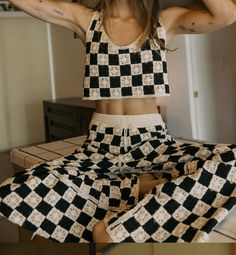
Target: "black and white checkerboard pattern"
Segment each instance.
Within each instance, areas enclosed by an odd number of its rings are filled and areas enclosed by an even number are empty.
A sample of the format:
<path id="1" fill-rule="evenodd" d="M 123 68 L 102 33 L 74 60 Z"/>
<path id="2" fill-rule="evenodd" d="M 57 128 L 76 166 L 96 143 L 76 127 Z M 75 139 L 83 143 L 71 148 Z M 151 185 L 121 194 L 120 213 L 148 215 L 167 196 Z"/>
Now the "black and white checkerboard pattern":
<path id="1" fill-rule="evenodd" d="M 96 11 L 91 19 L 86 38 L 86 55 L 85 66 L 84 89 L 84 99 L 97 100 L 95 99 L 118 98 L 138 98 L 154 96 L 164 96 L 169 95 L 169 87 L 167 69 L 166 50 L 162 49 L 156 50 L 148 38 L 140 51 L 135 49 L 135 44 L 133 43 L 127 46 L 119 46 L 114 44 L 109 38 L 101 22 L 100 13 Z M 157 28 L 158 37 L 164 42 L 166 38 L 164 27 L 161 26 Z"/>
<path id="2" fill-rule="evenodd" d="M 35 165 L 23 172 L 19 173 L 0 188 L 0 213 L 6 218 L 18 225 L 30 230 L 36 234 L 60 242 L 91 242 L 93 225 L 99 220 L 108 219 L 108 231 L 114 242 L 128 241 L 137 242 L 155 241 L 159 242 L 204 241 L 207 235 L 228 213 L 236 203 L 235 196 L 236 170 L 235 165 L 236 145 L 214 144 L 200 144 L 177 142 L 167 133 L 167 129 L 161 125 L 129 129 L 92 125 L 88 137 L 83 146 L 71 155 L 41 164 Z M 156 176 L 168 179 L 167 183 L 155 187 L 143 200 L 139 201 L 139 185 L 138 176 L 139 172 L 151 172 Z M 121 148 L 117 152 L 117 147 Z"/>
<path id="3" fill-rule="evenodd" d="M 156 187 L 140 202 L 130 210 L 114 216 L 106 222 L 108 233 L 114 242 L 203 242 L 207 241 L 208 235 L 228 214 L 231 209 L 236 205 L 236 167 L 228 164 L 211 160 L 204 161 L 199 160 L 186 163 L 185 168 L 190 164 L 194 164 L 198 167 L 194 173 L 181 177 Z"/>
<path id="4" fill-rule="evenodd" d="M 73 163 L 78 161 L 77 154 L 75 154 L 35 166 L 30 170 L 18 174 L 11 180 L 11 184 L 0 188 L 0 210 L 1 214 L 12 222 L 29 230 L 35 233 L 33 235 L 39 235 L 53 240 L 59 242 L 92 242 L 92 230 L 95 223 L 111 213 L 121 210 L 126 210 L 136 203 L 138 195 L 137 176 L 116 177 L 115 179 L 99 176 L 90 172 L 81 174 L 77 167 L 73 167 Z"/>

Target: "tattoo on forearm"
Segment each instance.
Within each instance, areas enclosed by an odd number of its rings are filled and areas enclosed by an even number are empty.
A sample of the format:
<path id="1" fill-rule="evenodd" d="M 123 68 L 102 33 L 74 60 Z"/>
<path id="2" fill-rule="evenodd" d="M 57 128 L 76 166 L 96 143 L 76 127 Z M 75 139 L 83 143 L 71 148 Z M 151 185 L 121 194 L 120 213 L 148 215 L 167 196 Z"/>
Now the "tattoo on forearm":
<path id="1" fill-rule="evenodd" d="M 195 24 L 195 22 L 192 22 L 193 27 Z"/>
<path id="2" fill-rule="evenodd" d="M 37 1 L 40 3 L 41 3 L 44 1 L 42 0 Z"/>
<path id="3" fill-rule="evenodd" d="M 200 11 L 204 14 L 207 14 L 208 12 L 208 10 L 204 9 L 203 9 Z"/>
<path id="4" fill-rule="evenodd" d="M 207 23 L 210 25 L 214 25 L 214 23 L 212 22 Z"/>
<path id="5" fill-rule="evenodd" d="M 54 12 L 62 16 L 63 16 L 63 12 L 60 11 L 56 9 L 53 9 L 53 13 Z"/>
<path id="6" fill-rule="evenodd" d="M 196 33 L 196 30 L 191 28 L 189 29 L 188 30 L 185 26 L 181 25 L 180 24 L 179 28 L 184 31 L 187 31 L 192 33 Z"/>

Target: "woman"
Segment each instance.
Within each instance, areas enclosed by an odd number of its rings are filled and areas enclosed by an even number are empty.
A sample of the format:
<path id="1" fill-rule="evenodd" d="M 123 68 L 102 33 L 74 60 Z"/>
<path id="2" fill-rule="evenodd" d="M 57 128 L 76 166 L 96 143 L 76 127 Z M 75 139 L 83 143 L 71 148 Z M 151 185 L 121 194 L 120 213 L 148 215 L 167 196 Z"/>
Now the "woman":
<path id="1" fill-rule="evenodd" d="M 224 218 L 236 203 L 235 193 L 236 173 L 235 161 L 236 145 L 190 144 L 177 142 L 167 132 L 166 126 L 157 110 L 156 103 L 156 96 L 169 96 L 169 90 L 166 59 L 166 44 L 175 34 L 193 34 L 209 32 L 222 28 L 236 21 L 236 6 L 233 0 L 202 0 L 207 9 L 189 9 L 177 7 L 167 8 L 161 12 L 158 0 L 99 0 L 95 9 L 89 9 L 79 4 L 59 2 L 47 0 L 10 0 L 16 6 L 39 19 L 66 27 L 79 34 L 86 47 L 84 90 L 84 99 L 97 101 L 96 111 L 91 121 L 88 138 L 79 151 L 60 159 L 37 165 L 18 175 L 5 181 L 0 187 L 0 213 L 11 221 L 32 231 L 37 235 L 61 242 L 151 242 L 184 242 L 205 241 L 208 233 Z"/>

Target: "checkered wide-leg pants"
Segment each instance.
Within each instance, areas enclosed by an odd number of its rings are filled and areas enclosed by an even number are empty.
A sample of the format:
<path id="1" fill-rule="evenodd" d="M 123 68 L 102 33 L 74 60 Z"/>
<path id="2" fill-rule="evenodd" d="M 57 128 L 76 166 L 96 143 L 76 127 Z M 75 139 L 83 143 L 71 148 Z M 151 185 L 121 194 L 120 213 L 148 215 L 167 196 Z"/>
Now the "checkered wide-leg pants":
<path id="1" fill-rule="evenodd" d="M 5 184 L 0 187 L 0 214 L 14 223 L 32 231 L 33 233 L 58 242 L 92 242 L 92 232 L 94 224 L 101 219 L 105 221 L 107 231 L 113 242 L 201 242 L 206 241 L 208 234 L 219 222 L 223 220 L 236 203 L 236 145 L 228 144 L 200 144 L 179 142 L 169 135 L 165 124 L 159 114 L 134 115 L 124 116 L 99 114 L 95 113 L 90 124 L 89 134 L 83 146 L 72 154 L 49 162 L 38 164 L 11 178 Z M 168 181 L 156 186 L 139 202 L 139 180 L 138 176 L 143 173 L 151 173 L 157 178 L 164 178 Z"/>

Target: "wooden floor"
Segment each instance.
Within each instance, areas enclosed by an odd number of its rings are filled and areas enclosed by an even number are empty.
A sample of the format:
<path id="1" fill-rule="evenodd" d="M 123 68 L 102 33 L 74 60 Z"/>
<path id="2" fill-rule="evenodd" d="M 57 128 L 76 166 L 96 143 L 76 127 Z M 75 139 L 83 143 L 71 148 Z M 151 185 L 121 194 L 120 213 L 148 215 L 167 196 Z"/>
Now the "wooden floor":
<path id="1" fill-rule="evenodd" d="M 232 246 L 232 255 L 236 255 L 236 244 L 235 244 L 233 245 Z"/>
<path id="2" fill-rule="evenodd" d="M 0 244 L 0 250 L 1 255 L 7 255 L 12 254 L 23 255 L 27 254 L 28 255 L 47 255 L 51 254 L 64 255 L 90 255 L 88 244 L 60 244 L 56 243 L 48 245 L 49 244 L 40 244 L 36 245 L 33 243 L 26 243 L 24 244 Z"/>

